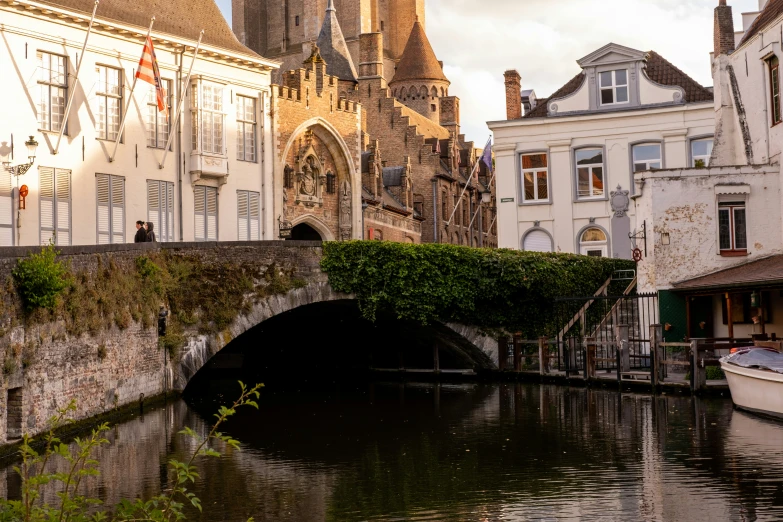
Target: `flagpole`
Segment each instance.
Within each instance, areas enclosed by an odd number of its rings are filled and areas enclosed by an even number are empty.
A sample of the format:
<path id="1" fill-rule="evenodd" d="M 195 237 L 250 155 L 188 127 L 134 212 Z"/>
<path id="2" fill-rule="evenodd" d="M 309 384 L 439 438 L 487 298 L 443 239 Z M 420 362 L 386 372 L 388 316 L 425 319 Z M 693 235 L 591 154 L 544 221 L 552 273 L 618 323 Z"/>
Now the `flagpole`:
<path id="1" fill-rule="evenodd" d="M 64 131 L 65 130 L 70 111 L 74 98 L 80 70 L 81 66 L 83 62 L 87 44 L 90 36 L 97 10 L 99 0 L 95 0 L 92 14 L 87 31 L 77 66 L 75 74 L 73 86 L 71 89 L 65 111 L 64 116 L 53 153 L 55 156 L 58 152 L 59 148 Z"/>
<path id="2" fill-rule="evenodd" d="M 462 204 L 462 198 L 464 194 L 467 189 L 469 184 L 480 165 L 480 160 L 478 160 L 472 171 L 468 180 L 460 195 L 459 202 L 458 204 L 454 206 L 454 209 L 449 219 L 445 225 L 450 225 L 459 205 Z M 489 145 L 491 138 L 488 141 L 486 146 L 490 146 Z"/>
<path id="3" fill-rule="evenodd" d="M 181 97 L 179 101 L 178 108 L 174 119 L 172 123 L 168 141 L 165 148 L 163 157 L 159 165 L 159 169 L 164 169 L 165 162 L 174 134 L 174 130 L 178 122 L 182 109 L 183 109 L 185 97 L 192 73 L 193 67 L 195 63 L 203 36 L 205 31 L 201 30 L 197 44 L 194 51 L 193 58 L 188 73 L 184 82 L 184 86 L 181 90 Z M 195 95 L 193 92 L 191 96 Z"/>
<path id="4" fill-rule="evenodd" d="M 139 75 L 134 74 L 132 85 L 128 99 L 114 146 L 113 151 L 109 159 L 109 162 L 114 162 L 115 157 L 120 139 L 121 139 L 124 128 L 127 115 L 133 101 L 133 95 L 137 81 Z M 144 40 L 144 47 L 146 45 L 151 33 L 151 31 L 155 21 L 155 17 L 153 16 L 146 36 Z M 108 130 L 108 121 L 107 123 L 107 132 Z"/>
<path id="5" fill-rule="evenodd" d="M 476 212 L 474 214 L 473 218 L 468 226 L 468 228 L 470 228 L 475 220 L 478 214 L 478 213 L 481 209 L 481 202 Z M 495 176 L 495 171 L 493 170 L 492 176 L 487 186 L 487 187 L 491 192 L 492 183 L 494 182 Z"/>

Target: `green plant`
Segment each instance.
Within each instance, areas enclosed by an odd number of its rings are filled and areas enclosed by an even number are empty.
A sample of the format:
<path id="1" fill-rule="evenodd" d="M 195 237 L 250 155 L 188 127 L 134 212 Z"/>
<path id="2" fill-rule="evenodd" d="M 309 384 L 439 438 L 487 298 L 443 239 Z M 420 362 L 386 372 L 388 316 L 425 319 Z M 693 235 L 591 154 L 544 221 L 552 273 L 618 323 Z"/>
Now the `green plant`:
<path id="1" fill-rule="evenodd" d="M 14 280 L 20 296 L 28 313 L 40 308 L 48 310 L 54 310 L 59 296 L 65 290 L 69 283 L 68 271 L 66 266 L 55 258 L 60 253 L 54 249 L 54 244 L 50 244 L 37 253 L 31 253 L 25 258 L 18 262 L 12 273 Z"/>
<path id="2" fill-rule="evenodd" d="M 101 343 L 97 349 L 97 353 L 98 357 L 102 362 L 107 356 L 107 348 L 105 343 Z"/>
<path id="3" fill-rule="evenodd" d="M 723 371 L 719 366 L 708 366 L 706 369 L 706 376 L 707 380 L 722 380 L 726 379 L 725 373 Z"/>
<path id="4" fill-rule="evenodd" d="M 75 439 L 73 447 L 61 441 L 56 435 L 56 431 L 70 423 L 69 415 L 76 411 L 76 402 L 72 401 L 49 420 L 49 430 L 43 438 L 43 449 L 40 453 L 33 448 L 33 439 L 24 434 L 20 451 L 22 463 L 14 468 L 22 479 L 21 500 L 0 499 L 0 522 L 97 522 L 101 521 L 124 522 L 169 522 L 186 520 L 185 505 L 189 504 L 201 511 L 200 499 L 187 487 L 200 478 L 194 465 L 197 458 L 221 457 L 221 453 L 215 449 L 214 442 L 219 441 L 227 446 L 239 451 L 239 442 L 218 430 L 240 407 L 251 406 L 256 408 L 262 385 L 248 387 L 240 381 L 241 395 L 231 406 L 221 406 L 215 416 L 217 420 L 205 438 L 187 427 L 179 433 L 192 439 L 196 447 L 187 462 L 169 460 L 169 486 L 166 491 L 149 499 L 123 500 L 112 510 L 100 510 L 101 501 L 79 494 L 79 484 L 87 477 L 99 475 L 99 462 L 93 457 L 96 450 L 109 443 L 103 434 L 109 430 L 108 424 L 103 424 L 92 430 L 90 437 Z M 58 500 L 51 504 L 43 500 L 43 488 L 55 488 Z M 55 467 L 63 471 L 49 471 Z"/>

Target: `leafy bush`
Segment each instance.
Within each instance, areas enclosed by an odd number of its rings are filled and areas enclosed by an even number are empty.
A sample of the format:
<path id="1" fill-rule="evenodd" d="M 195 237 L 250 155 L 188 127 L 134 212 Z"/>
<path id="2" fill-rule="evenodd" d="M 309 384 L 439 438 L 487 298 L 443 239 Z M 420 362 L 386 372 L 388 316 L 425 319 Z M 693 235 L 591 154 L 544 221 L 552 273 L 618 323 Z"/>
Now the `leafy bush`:
<path id="1" fill-rule="evenodd" d="M 53 245 L 49 244 L 38 253 L 32 253 L 18 262 L 12 273 L 14 280 L 27 312 L 31 312 L 39 308 L 54 310 L 59 296 L 68 285 L 69 281 L 68 269 L 62 262 L 55 260 L 58 254 Z"/>
<path id="2" fill-rule="evenodd" d="M 502 329 L 521 333 L 529 339 L 547 334 L 554 321 L 553 312 L 555 297 L 590 296 L 617 270 L 635 268 L 631 261 L 562 254 L 554 254 L 469 248 L 449 245 L 415 245 L 386 242 L 357 242 L 325 243 L 321 267 L 328 275 L 331 286 L 338 291 L 355 294 L 364 317 L 373 321 L 378 311 L 391 312 L 399 318 L 426 323 L 434 321 L 470 324 L 486 329 Z"/>
<path id="3" fill-rule="evenodd" d="M 707 380 L 722 380 L 726 379 L 725 374 L 722 369 L 718 366 L 708 366 L 706 369 L 706 376 Z"/>

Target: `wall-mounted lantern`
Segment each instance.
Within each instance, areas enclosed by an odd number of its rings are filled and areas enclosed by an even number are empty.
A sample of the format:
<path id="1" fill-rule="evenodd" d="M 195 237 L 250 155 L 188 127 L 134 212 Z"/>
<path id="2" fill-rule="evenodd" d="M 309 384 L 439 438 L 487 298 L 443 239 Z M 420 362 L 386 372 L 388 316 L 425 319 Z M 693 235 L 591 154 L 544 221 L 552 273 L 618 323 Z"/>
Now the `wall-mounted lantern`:
<path id="1" fill-rule="evenodd" d="M 280 215 L 278 219 L 279 225 L 279 238 L 282 240 L 290 239 L 292 234 L 293 225 L 281 216 Z"/>

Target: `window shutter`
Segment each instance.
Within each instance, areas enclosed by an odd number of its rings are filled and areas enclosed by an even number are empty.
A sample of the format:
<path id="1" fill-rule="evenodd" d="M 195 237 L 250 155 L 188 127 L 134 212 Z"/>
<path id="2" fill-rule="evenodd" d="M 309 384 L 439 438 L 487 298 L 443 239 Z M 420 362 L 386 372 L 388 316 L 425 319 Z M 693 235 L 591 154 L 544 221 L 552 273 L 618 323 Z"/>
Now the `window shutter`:
<path id="1" fill-rule="evenodd" d="M 39 193 L 40 203 L 40 239 L 42 246 L 47 244 L 54 239 L 54 169 L 46 167 L 39 167 L 40 187 Z"/>
<path id="2" fill-rule="evenodd" d="M 166 223 L 166 241 L 174 241 L 174 214 L 173 210 L 174 204 L 174 184 L 169 182 L 170 183 L 166 183 L 167 187 L 165 215 L 167 216 Z"/>
<path id="3" fill-rule="evenodd" d="M 162 182 L 149 180 L 148 179 L 147 186 L 148 221 L 154 224 L 154 229 L 162 240 L 165 236 L 165 230 L 160 218 L 161 214 L 161 199 L 160 195 Z"/>
<path id="4" fill-rule="evenodd" d="M 260 240 L 260 193 L 251 192 L 249 195 L 249 204 L 250 234 L 250 240 L 256 241 Z"/>
<path id="5" fill-rule="evenodd" d="M 201 241 L 205 240 L 205 209 L 206 187 L 200 186 L 195 186 L 194 191 L 195 226 L 195 238 L 197 241 Z"/>
<path id="6" fill-rule="evenodd" d="M 71 170 L 56 169 L 55 174 L 55 199 L 56 221 L 56 243 L 59 245 L 71 245 L 70 229 L 71 217 Z"/>
<path id="7" fill-rule="evenodd" d="M 112 240 L 113 244 L 124 243 L 124 179 L 116 176 L 110 176 L 111 194 Z"/>
<path id="8" fill-rule="evenodd" d="M 238 200 L 237 205 L 238 211 L 238 241 L 247 241 L 249 232 L 248 217 L 248 199 L 249 193 L 245 191 L 238 191 Z"/>
<path id="9" fill-rule="evenodd" d="M 213 241 L 217 241 L 217 189 L 208 186 L 206 192 L 207 198 L 206 202 L 207 226 L 207 239 Z"/>
<path id="10" fill-rule="evenodd" d="M 12 188 L 11 173 L 3 168 L 0 172 L 0 246 L 13 246 L 13 205 Z"/>
<path id="11" fill-rule="evenodd" d="M 107 244 L 111 242 L 110 232 L 110 185 L 109 176 L 105 175 L 97 175 L 97 198 L 98 230 L 98 244 Z"/>
<path id="12" fill-rule="evenodd" d="M 552 246 L 550 238 L 546 233 L 540 230 L 536 230 L 529 233 L 525 236 L 523 248 L 525 251 L 536 252 L 552 252 Z"/>

